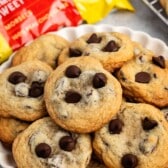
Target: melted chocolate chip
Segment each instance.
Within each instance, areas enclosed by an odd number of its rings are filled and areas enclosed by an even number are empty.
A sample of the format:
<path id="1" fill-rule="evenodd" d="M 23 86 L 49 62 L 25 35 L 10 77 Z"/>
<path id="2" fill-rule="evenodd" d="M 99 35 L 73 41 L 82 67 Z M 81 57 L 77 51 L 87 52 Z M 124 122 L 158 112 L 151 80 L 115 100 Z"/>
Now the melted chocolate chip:
<path id="1" fill-rule="evenodd" d="M 124 168 L 135 168 L 138 164 L 138 160 L 137 156 L 136 156 L 132 154 L 125 154 L 122 158 L 121 163 Z"/>
<path id="2" fill-rule="evenodd" d="M 36 146 L 35 151 L 38 157 L 44 158 L 48 158 L 50 156 L 51 152 L 51 147 L 47 144 L 45 143 L 41 143 Z"/>
<path id="3" fill-rule="evenodd" d="M 124 125 L 122 121 L 119 119 L 114 119 L 110 121 L 109 126 L 109 132 L 112 134 L 119 134 L 122 130 L 123 125 Z"/>
<path id="4" fill-rule="evenodd" d="M 69 57 L 78 57 L 82 55 L 82 52 L 81 51 L 77 49 L 69 48 Z"/>
<path id="5" fill-rule="evenodd" d="M 90 37 L 86 42 L 89 44 L 90 43 L 100 43 L 102 39 L 101 37 L 98 37 L 96 33 L 93 33 Z"/>
<path id="6" fill-rule="evenodd" d="M 145 117 L 142 121 L 142 125 L 143 129 L 147 131 L 152 129 L 156 127 L 158 124 L 155 120 L 152 120 L 147 117 Z"/>
<path id="7" fill-rule="evenodd" d="M 77 103 L 81 100 L 82 96 L 77 92 L 73 91 L 68 91 L 65 96 L 65 101 L 68 103 Z"/>
<path id="8" fill-rule="evenodd" d="M 107 52 L 114 52 L 118 51 L 120 47 L 117 45 L 115 41 L 112 40 L 108 42 L 106 46 L 102 49 L 102 51 Z"/>
<path id="9" fill-rule="evenodd" d="M 12 75 L 11 73 L 8 79 L 9 82 L 13 84 L 17 84 L 22 82 L 26 82 L 25 81 L 27 78 L 25 75 L 18 71 L 15 72 L 12 73 Z"/>
<path id="10" fill-rule="evenodd" d="M 75 140 L 70 136 L 65 136 L 61 138 L 59 142 L 59 145 L 62 150 L 69 151 L 73 151 L 71 150 L 75 149 L 76 141 L 77 140 Z"/>
<path id="11" fill-rule="evenodd" d="M 34 82 L 33 82 L 30 89 L 29 90 L 29 95 L 30 97 L 34 97 L 35 98 L 40 96 L 43 95 L 44 91 L 44 87 L 40 84 L 42 83 Z"/>
<path id="12" fill-rule="evenodd" d="M 93 82 L 92 80 L 93 86 L 95 88 L 100 88 L 105 86 L 107 82 L 107 78 L 104 73 L 96 73 L 93 78 Z"/>
<path id="13" fill-rule="evenodd" d="M 74 65 L 72 65 L 68 67 L 67 68 L 65 72 L 65 75 L 70 78 L 74 78 L 79 77 L 79 76 L 81 73 L 81 72 L 80 68 Z"/>
<path id="14" fill-rule="evenodd" d="M 152 57 L 152 62 L 156 65 L 164 69 L 165 67 L 165 60 L 163 56 L 160 56 L 156 57 Z"/>
<path id="15" fill-rule="evenodd" d="M 149 83 L 151 79 L 151 77 L 149 73 L 145 72 L 142 71 L 142 72 L 137 73 L 135 76 L 135 81 L 139 83 Z"/>

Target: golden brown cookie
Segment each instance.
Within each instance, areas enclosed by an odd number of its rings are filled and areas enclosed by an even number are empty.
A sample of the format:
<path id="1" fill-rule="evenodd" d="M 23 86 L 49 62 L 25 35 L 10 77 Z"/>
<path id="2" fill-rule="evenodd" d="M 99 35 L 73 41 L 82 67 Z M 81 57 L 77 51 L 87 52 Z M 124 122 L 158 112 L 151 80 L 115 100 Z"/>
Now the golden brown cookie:
<path id="1" fill-rule="evenodd" d="M 98 129 L 108 122 L 111 117 L 116 114 L 116 113 L 120 107 L 122 99 L 122 92 L 120 84 L 110 73 L 103 68 L 99 61 L 91 57 L 80 57 L 78 58 L 73 58 L 69 59 L 58 67 L 49 77 L 46 83 L 44 96 L 48 112 L 52 119 L 59 125 L 65 129 L 81 133 L 86 133 L 91 132 Z"/>
<path id="2" fill-rule="evenodd" d="M 17 66 L 6 69 L 5 71 L 0 74 L 0 116 L 3 117 L 8 117 L 8 118 L 12 117 L 27 121 L 33 121 L 46 115 L 47 114 L 45 105 L 43 97 L 44 87 L 46 81 L 49 75 L 52 71 L 51 67 L 49 66 L 45 63 L 35 60 L 37 61 L 28 61 Z"/>
<path id="3" fill-rule="evenodd" d="M 103 32 L 98 32 L 96 33 L 90 33 L 82 36 L 75 40 L 67 47 L 63 50 L 58 58 L 58 64 L 62 63 L 69 58 L 73 57 L 77 57 L 84 56 L 93 57 L 97 59 L 102 63 L 104 68 L 109 71 L 111 72 L 118 68 L 120 68 L 126 61 L 130 60 L 133 56 L 133 47 L 132 43 L 130 39 L 127 35 L 121 33 L 115 32 L 107 32 L 101 33 Z"/>
<path id="4" fill-rule="evenodd" d="M 30 125 L 30 123 L 16 119 L 12 118 L 4 118 L 0 117 L 0 140 L 3 142 L 8 144 L 12 144 L 17 135 L 21 133 L 24 130 Z"/>
<path id="5" fill-rule="evenodd" d="M 143 102 L 147 103 L 152 104 L 159 107 L 164 107 L 168 105 L 168 61 L 162 56 L 143 55 L 139 55 L 139 56 L 134 58 L 133 60 L 129 61 L 122 66 L 118 73 L 117 77 L 119 80 L 123 88 L 124 95 L 129 98 L 138 102 Z"/>
<path id="6" fill-rule="evenodd" d="M 57 58 L 64 47 L 65 47 L 68 45 L 68 41 L 66 40 L 62 37 L 58 35 L 54 34 L 46 34 L 39 37 L 31 43 L 26 46 L 23 47 L 16 52 L 12 60 L 11 66 L 15 66 L 22 63 L 23 62 L 31 60 L 39 60 L 44 62 L 51 66 L 54 70 L 57 65 Z"/>
<path id="7" fill-rule="evenodd" d="M 14 158 L 18 167 L 19 168 L 26 168 L 28 167 L 35 168 L 86 168 L 90 160 L 92 151 L 91 142 L 91 137 L 87 134 L 79 134 L 66 131 L 61 128 L 52 121 L 50 117 L 45 117 L 47 118 L 40 119 L 36 121 L 28 127 L 25 131 L 18 135 L 13 144 L 13 148 L 12 150 Z"/>
<path id="8" fill-rule="evenodd" d="M 160 110 L 151 105 L 142 103 L 124 103 L 116 116 L 112 117 L 110 122 L 101 128 L 100 130 L 96 131 L 95 136 L 93 143 L 93 147 L 97 154 L 103 159 L 105 164 L 110 168 L 167 168 L 168 159 L 167 154 L 168 156 L 168 124 Z"/>

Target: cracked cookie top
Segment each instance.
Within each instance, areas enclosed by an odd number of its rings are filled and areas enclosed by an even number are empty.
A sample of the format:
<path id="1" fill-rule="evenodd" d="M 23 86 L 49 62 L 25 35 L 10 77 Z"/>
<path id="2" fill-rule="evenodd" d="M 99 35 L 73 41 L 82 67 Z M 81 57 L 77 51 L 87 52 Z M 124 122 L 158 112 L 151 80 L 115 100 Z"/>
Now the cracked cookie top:
<path id="1" fill-rule="evenodd" d="M 103 159 L 105 163 L 108 167 L 123 168 L 141 168 L 148 167 L 159 168 L 163 168 L 167 165 L 168 159 L 167 160 L 168 148 L 168 140 L 167 142 L 168 134 L 168 124 L 160 110 L 153 106 L 148 104 L 138 103 L 140 104 L 130 103 L 123 103 L 120 110 L 116 116 L 110 119 L 112 120 L 99 130 L 95 132 L 95 136 L 93 142 L 93 147 L 97 154 Z"/>
<path id="2" fill-rule="evenodd" d="M 40 61 L 35 60 L 37 61 L 30 61 L 26 62 L 14 67 L 9 68 L 3 72 L 1 73 L 0 78 L 0 105 L 1 103 L 0 112 L 0 116 L 5 117 L 14 117 L 22 120 L 29 121 L 33 121 L 47 114 L 46 112 L 46 108 L 44 102 L 43 96 L 44 92 L 44 86 L 47 79 L 52 70 L 48 65 Z"/>
<path id="3" fill-rule="evenodd" d="M 82 57 L 80 58 L 73 58 L 68 60 L 57 68 L 50 76 L 47 81 L 45 87 L 45 100 L 48 112 L 52 119 L 58 124 L 64 128 L 72 131 L 79 132 L 90 132 L 95 130 L 99 128 L 111 118 L 118 110 L 121 104 L 122 95 L 122 91 L 119 83 L 110 73 L 103 69 L 102 65 L 98 61 L 93 58 L 87 57 Z"/>
<path id="4" fill-rule="evenodd" d="M 17 51 L 12 59 L 12 66 L 15 66 L 27 61 L 34 60 L 39 60 L 44 62 L 51 66 L 54 70 L 57 66 L 57 59 L 62 50 L 67 46 L 68 46 L 69 42 L 67 40 L 60 36 L 55 34 L 46 34 L 39 37 L 31 43 L 26 46 L 23 47 Z"/>
<path id="5" fill-rule="evenodd" d="M 130 60 L 133 56 L 133 47 L 132 43 L 130 39 L 127 35 L 121 33 L 115 32 L 96 32 L 94 33 L 90 33 L 82 36 L 73 41 L 73 42 L 61 52 L 59 57 L 58 60 L 58 64 L 62 63 L 68 59 L 74 57 L 79 57 L 84 56 L 93 57 L 97 59 L 102 63 L 104 68 L 109 71 L 112 72 L 116 69 L 121 67 L 126 61 Z"/>
<path id="6" fill-rule="evenodd" d="M 85 168 L 89 163 L 91 156 L 92 151 L 91 142 L 91 137 L 87 134 L 79 134 L 70 132 L 65 130 L 61 128 L 52 121 L 50 117 L 45 117 L 47 118 L 40 119 L 31 124 L 25 131 L 16 138 L 13 144 L 13 155 L 15 160 L 18 167 L 28 167 L 27 166 L 34 168 L 63 168 L 73 167 L 74 168 Z"/>

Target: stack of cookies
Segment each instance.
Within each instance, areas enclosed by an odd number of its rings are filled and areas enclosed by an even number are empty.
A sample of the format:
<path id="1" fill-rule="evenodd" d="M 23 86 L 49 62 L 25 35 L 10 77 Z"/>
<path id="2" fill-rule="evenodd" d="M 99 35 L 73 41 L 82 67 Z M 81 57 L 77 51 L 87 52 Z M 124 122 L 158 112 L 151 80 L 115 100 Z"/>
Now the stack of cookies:
<path id="1" fill-rule="evenodd" d="M 20 49 L 14 56 L 10 67 L 0 74 L 0 140 L 4 143 L 12 145 L 12 153 L 15 161 L 18 168 L 106 168 L 166 168 L 168 164 L 168 123 L 161 109 L 168 106 L 168 63 L 163 56 L 157 56 L 151 51 L 141 46 L 141 44 L 134 42 L 126 34 L 115 32 L 97 32 L 83 35 L 72 42 L 69 42 L 60 36 L 51 34 L 43 35 L 30 44 Z"/>

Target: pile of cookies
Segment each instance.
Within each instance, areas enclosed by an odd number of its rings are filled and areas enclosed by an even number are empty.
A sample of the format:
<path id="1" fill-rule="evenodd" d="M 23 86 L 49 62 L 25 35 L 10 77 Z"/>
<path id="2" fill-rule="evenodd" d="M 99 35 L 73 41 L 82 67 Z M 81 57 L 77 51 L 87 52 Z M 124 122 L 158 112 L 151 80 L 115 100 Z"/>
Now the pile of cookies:
<path id="1" fill-rule="evenodd" d="M 52 34 L 47 34 L 40 37 L 30 44 L 20 49 L 14 56 L 10 67 L 0 74 L 0 140 L 7 145 L 12 145 L 12 153 L 15 161 L 18 168 L 94 168 L 166 168 L 168 164 L 168 123 L 161 109 L 168 106 L 168 61 L 162 56 L 157 56 L 151 51 L 143 47 L 139 43 L 132 41 L 126 34 L 115 32 L 97 32 L 83 35 L 72 42 L 69 42 L 60 36 Z"/>

